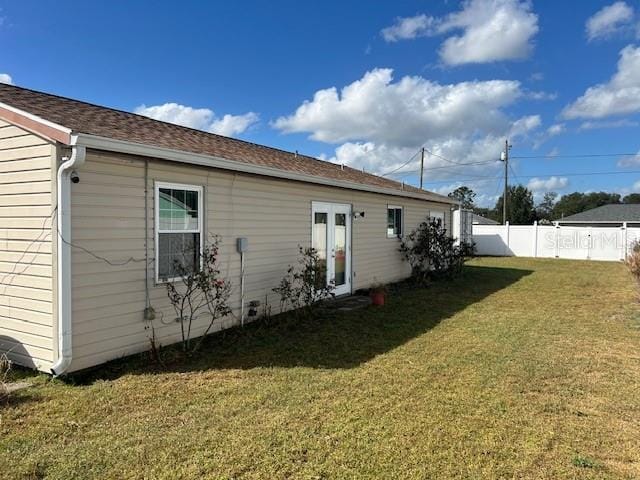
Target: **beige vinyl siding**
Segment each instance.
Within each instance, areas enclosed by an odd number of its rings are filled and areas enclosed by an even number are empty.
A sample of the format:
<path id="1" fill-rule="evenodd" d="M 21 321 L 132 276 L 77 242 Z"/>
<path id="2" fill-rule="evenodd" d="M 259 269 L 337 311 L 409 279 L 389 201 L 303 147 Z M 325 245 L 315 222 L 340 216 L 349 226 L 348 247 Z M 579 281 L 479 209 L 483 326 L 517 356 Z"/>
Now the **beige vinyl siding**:
<path id="1" fill-rule="evenodd" d="M 443 210 L 449 219 L 449 206 L 416 200 L 177 164 L 150 159 L 148 170 L 148 222 L 150 297 L 158 317 L 153 323 L 157 340 L 165 345 L 179 340 L 179 325 L 167 301 L 165 286 L 154 284 L 154 181 L 204 186 L 204 231 L 221 237 L 222 270 L 235 286 L 231 301 L 236 314 L 213 329 L 236 324 L 239 311 L 240 258 L 235 249 L 235 238 L 242 236 L 249 239 L 249 250 L 246 256 L 246 272 L 245 301 L 259 300 L 264 307 L 266 297 L 275 313 L 280 301 L 271 289 L 277 285 L 289 265 L 296 261 L 298 245 L 311 245 L 311 210 L 313 201 L 351 204 L 354 211 L 365 211 L 365 218 L 353 219 L 352 240 L 353 289 L 368 287 L 373 281 L 388 282 L 404 278 L 411 272 L 398 253 L 399 240 L 386 236 L 387 204 L 403 206 L 406 231 L 414 227 L 428 215 L 430 207 Z M 113 266 L 77 248 L 73 249 L 73 330 L 74 358 L 71 369 L 76 370 L 149 348 L 150 327 L 143 319 L 145 304 L 144 159 L 89 150 L 85 164 L 79 171 L 81 182 L 72 186 L 72 235 L 74 243 L 113 263 L 133 260 L 125 265 Z"/>
<path id="2" fill-rule="evenodd" d="M 53 212 L 55 145 L 22 129 L 0 120 L 0 351 L 7 352 L 11 359 L 22 365 L 45 370 L 54 362 L 54 264 L 52 250 L 55 219 Z"/>

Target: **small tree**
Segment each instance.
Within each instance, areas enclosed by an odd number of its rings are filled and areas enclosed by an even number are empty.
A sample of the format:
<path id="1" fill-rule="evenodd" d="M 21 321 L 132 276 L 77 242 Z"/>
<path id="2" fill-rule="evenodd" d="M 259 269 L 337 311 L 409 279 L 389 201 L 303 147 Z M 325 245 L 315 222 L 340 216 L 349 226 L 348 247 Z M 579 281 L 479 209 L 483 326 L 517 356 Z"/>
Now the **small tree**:
<path id="1" fill-rule="evenodd" d="M 640 286 L 640 241 L 636 241 L 631 244 L 630 251 L 625 260 L 625 264 L 626 264 L 630 272 L 638 284 Z"/>
<path id="2" fill-rule="evenodd" d="M 466 186 L 460 186 L 453 191 L 448 194 L 449 197 L 458 200 L 461 204 L 461 208 L 471 210 L 475 207 L 474 201 L 475 201 L 476 194 L 473 190 Z"/>
<path id="3" fill-rule="evenodd" d="M 474 248 L 473 244 L 463 242 L 459 245 L 455 245 L 455 240 L 448 235 L 440 220 L 436 219 L 429 219 L 421 223 L 418 228 L 407 235 L 401 240 L 400 251 L 405 259 L 411 265 L 413 278 L 420 283 L 425 283 L 432 278 L 450 277 L 460 274 L 466 258 L 473 255 Z"/>
<path id="4" fill-rule="evenodd" d="M 231 284 L 221 276 L 218 259 L 219 249 L 219 238 L 214 238 L 211 243 L 205 245 L 200 256 L 200 262 L 193 268 L 189 262 L 181 262 L 176 260 L 173 265 L 178 280 L 166 282 L 167 295 L 180 323 L 181 329 L 182 347 L 185 352 L 195 352 L 209 333 L 215 321 L 230 314 L 232 310 L 229 305 L 229 299 L 231 291 Z M 193 323 L 200 317 L 207 317 L 207 327 L 197 343 L 192 348 L 191 339 Z"/>
<path id="5" fill-rule="evenodd" d="M 319 301 L 335 296 L 333 282 L 326 282 L 326 260 L 321 259 L 316 249 L 312 248 L 304 248 L 299 246 L 298 266 L 289 266 L 285 275 L 278 286 L 272 290 L 280 296 L 281 311 L 291 308 L 297 313 L 301 313 L 306 316 L 312 316 L 315 312 L 315 307 Z"/>
<path id="6" fill-rule="evenodd" d="M 509 185 L 507 192 L 507 216 L 506 220 L 515 225 L 527 225 L 532 223 L 536 218 L 536 212 L 534 206 L 533 194 L 529 189 L 522 185 Z M 494 210 L 500 214 L 500 219 L 502 219 L 503 203 L 503 195 L 498 198 Z"/>
<path id="7" fill-rule="evenodd" d="M 553 212 L 556 202 L 558 195 L 556 192 L 546 192 L 543 197 L 542 201 L 537 205 L 536 210 L 536 214 L 539 220 L 546 220 L 550 221 L 554 220 L 553 216 Z"/>

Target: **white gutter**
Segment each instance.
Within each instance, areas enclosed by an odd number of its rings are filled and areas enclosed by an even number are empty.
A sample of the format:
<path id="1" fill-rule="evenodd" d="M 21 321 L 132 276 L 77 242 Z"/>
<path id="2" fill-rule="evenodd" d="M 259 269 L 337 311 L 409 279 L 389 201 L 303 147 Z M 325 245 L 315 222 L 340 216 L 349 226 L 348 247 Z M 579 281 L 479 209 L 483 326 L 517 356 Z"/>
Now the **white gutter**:
<path id="1" fill-rule="evenodd" d="M 137 143 L 113 139 L 105 137 L 79 133 L 77 137 L 77 144 L 81 144 L 88 148 L 155 158 L 246 173 L 324 185 L 353 190 L 365 191 L 370 192 L 448 204 L 458 205 L 459 202 L 448 197 L 425 191 L 423 193 L 411 192 L 363 184 L 349 181 L 339 180 L 265 166 L 225 159 L 221 157 L 194 153 Z"/>
<path id="2" fill-rule="evenodd" d="M 83 165 L 85 161 L 86 149 L 83 145 L 78 145 L 78 136 L 73 136 L 71 141 L 72 153 L 70 158 L 64 157 L 63 162 L 59 167 L 57 173 L 57 259 L 58 345 L 58 357 L 51 369 L 53 375 L 58 376 L 64 373 L 70 365 L 72 360 L 72 320 L 71 283 L 71 226 L 71 184 L 70 175 L 73 170 Z"/>

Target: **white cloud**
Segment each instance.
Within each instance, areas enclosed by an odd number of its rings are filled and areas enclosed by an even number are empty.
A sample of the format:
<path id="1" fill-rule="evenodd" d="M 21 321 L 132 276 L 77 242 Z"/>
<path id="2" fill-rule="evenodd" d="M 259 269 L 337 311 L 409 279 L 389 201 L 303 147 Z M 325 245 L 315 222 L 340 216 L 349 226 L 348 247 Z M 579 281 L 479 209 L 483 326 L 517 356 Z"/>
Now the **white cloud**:
<path id="1" fill-rule="evenodd" d="M 617 166 L 621 168 L 637 167 L 640 166 L 640 152 L 639 152 L 634 156 L 625 156 L 620 158 L 617 163 Z"/>
<path id="2" fill-rule="evenodd" d="M 563 111 L 562 116 L 567 119 L 584 118 L 601 118 L 614 115 L 630 114 L 640 111 L 640 48 L 629 45 L 620 51 L 620 58 L 617 65 L 617 71 L 607 83 L 599 84 L 587 89 L 585 93 L 572 104 L 568 105 Z"/>
<path id="3" fill-rule="evenodd" d="M 388 42 L 396 42 L 400 40 L 413 39 L 417 37 L 431 34 L 436 21 L 435 17 L 429 17 L 426 15 L 422 14 L 411 17 L 398 17 L 393 25 L 382 29 L 381 33 L 384 39 Z"/>
<path id="4" fill-rule="evenodd" d="M 446 65 L 458 65 L 470 63 L 485 63 L 506 60 L 516 60 L 528 57 L 533 48 L 532 41 L 538 30 L 538 16 L 531 12 L 531 5 L 529 1 L 507 0 L 471 0 L 464 3 L 461 11 L 450 15 L 445 19 L 440 29 L 442 31 L 462 29 L 463 33 L 459 36 L 453 36 L 445 40 L 440 51 L 440 57 Z"/>
<path id="5" fill-rule="evenodd" d="M 510 122 L 500 108 L 512 104 L 521 94 L 519 82 L 498 80 L 465 82 L 454 84 L 442 85 L 417 76 L 407 76 L 393 83 L 391 69 L 375 69 L 339 91 L 334 87 L 317 91 L 312 100 L 304 102 L 292 115 L 278 118 L 272 125 L 286 133 L 309 132 L 312 139 L 332 143 L 361 140 L 404 146 L 420 145 L 427 139 L 452 135 L 468 135 L 478 131 L 493 132 L 504 131 Z"/>
<path id="6" fill-rule="evenodd" d="M 636 127 L 640 125 L 637 121 L 633 121 L 626 119 L 620 119 L 622 120 L 610 121 L 588 121 L 584 122 L 579 126 L 579 130 L 591 130 L 596 129 L 617 128 L 632 127 Z"/>
<path id="7" fill-rule="evenodd" d="M 549 136 L 554 136 L 558 135 L 562 133 L 566 130 L 566 128 L 565 124 L 560 123 L 562 124 L 555 124 L 550 126 L 547 130 L 548 137 Z"/>
<path id="8" fill-rule="evenodd" d="M 554 124 L 549 127 L 543 132 L 539 132 L 536 136 L 536 138 L 533 144 L 534 149 L 538 149 L 546 142 L 550 139 L 565 132 L 566 131 L 566 127 L 564 123 L 560 123 L 558 124 Z"/>
<path id="9" fill-rule="evenodd" d="M 561 189 L 565 188 L 569 183 L 567 177 L 559 177 L 553 176 L 546 179 L 539 178 L 535 177 L 530 180 L 527 185 L 527 188 L 533 192 L 543 192 Z"/>
<path id="10" fill-rule="evenodd" d="M 481 179 L 477 180 L 471 180 L 463 182 L 456 182 L 448 184 L 432 189 L 433 192 L 443 195 L 447 195 L 452 192 L 457 188 L 462 186 L 466 186 L 472 189 L 476 195 L 474 200 L 474 204 L 479 207 L 494 207 L 502 192 L 502 188 L 496 188 L 496 183 L 495 179 Z"/>
<path id="11" fill-rule="evenodd" d="M 433 17 L 422 14 L 412 17 L 398 18 L 392 26 L 385 28 L 381 32 L 386 41 L 391 42 L 425 36 L 433 36 L 461 30 L 460 34 L 451 36 L 444 41 L 439 52 L 441 60 L 447 65 L 453 66 L 471 63 L 488 63 L 497 61 L 522 59 L 528 57 L 533 48 L 532 41 L 538 30 L 538 16 L 531 11 L 530 1 L 510 0 L 468 0 L 462 3 L 462 9 L 443 17 Z"/>
<path id="12" fill-rule="evenodd" d="M 527 97 L 532 99 L 533 100 L 547 101 L 554 100 L 557 98 L 558 94 L 554 92 L 536 91 L 530 91 L 526 93 Z"/>
<path id="13" fill-rule="evenodd" d="M 335 149 L 335 155 L 327 160 L 340 164 L 346 164 L 360 169 L 364 168 L 366 172 L 380 174 L 385 173 L 401 166 L 411 158 L 416 156 L 416 149 L 405 147 L 393 147 L 383 144 L 379 145 L 373 142 L 346 142 Z"/>
<path id="14" fill-rule="evenodd" d="M 551 159 L 556 157 L 560 154 L 560 150 L 556 147 L 554 147 L 546 154 L 546 158 L 547 158 Z"/>
<path id="15" fill-rule="evenodd" d="M 634 14 L 633 8 L 623 1 L 618 1 L 608 6 L 604 7 L 587 20 L 586 25 L 586 33 L 589 41 L 601 38 L 606 38 L 620 31 L 625 26 L 633 20 Z"/>
<path id="16" fill-rule="evenodd" d="M 196 129 L 206 130 L 210 124 L 214 115 L 212 110 L 205 108 L 194 108 L 174 103 L 165 103 L 165 104 L 147 107 L 143 104 L 135 109 L 135 113 L 149 117 L 158 120 L 176 124 Z"/>
<path id="17" fill-rule="evenodd" d="M 438 181 L 442 179 L 491 176 L 497 171 L 503 169 L 499 159 L 505 137 L 517 140 L 524 137 L 539 125 L 539 116 L 530 116 L 516 120 L 501 134 L 488 134 L 482 137 L 467 135 L 457 137 L 453 134 L 426 142 L 425 169 L 425 182 Z M 399 174 L 418 176 L 420 161 L 420 146 L 396 146 L 370 141 L 364 142 L 347 142 L 337 147 L 334 156 L 326 159 L 335 163 L 344 164 L 373 173 L 382 174 L 401 169 L 390 178 L 400 178 Z"/>
<path id="18" fill-rule="evenodd" d="M 636 181 L 638 182 L 635 182 L 633 186 L 633 190 L 637 191 L 636 192 L 640 190 L 640 181 Z"/>
<path id="19" fill-rule="evenodd" d="M 271 125 L 285 133 L 306 133 L 314 140 L 335 145 L 333 153 L 322 157 L 336 163 L 341 163 L 373 173 L 385 173 L 400 169 L 389 177 L 416 183 L 420 165 L 419 149 L 424 145 L 427 150 L 424 179 L 426 188 L 435 188 L 433 182 L 472 178 L 479 195 L 492 193 L 504 165 L 498 161 L 506 138 L 517 144 L 526 141 L 541 125 L 540 115 L 534 115 L 512 118 L 504 111 L 523 96 L 519 82 L 498 80 L 465 82 L 454 84 L 440 84 L 418 76 L 409 76 L 394 80 L 390 69 L 374 69 L 340 90 L 334 87 L 317 91 L 310 100 L 303 102 L 291 115 L 278 118 Z"/>
<path id="20" fill-rule="evenodd" d="M 238 135 L 246 131 L 249 127 L 257 122 L 259 118 L 257 114 L 253 112 L 237 116 L 226 114 L 221 118 L 217 118 L 212 110 L 207 108 L 195 108 L 174 103 L 166 103 L 161 105 L 151 106 L 141 105 L 135 109 L 135 113 L 159 120 L 201 130 L 228 136 Z"/>
<path id="21" fill-rule="evenodd" d="M 13 83 L 12 77 L 8 74 L 4 73 L 0 73 L 0 83 L 2 83 L 12 85 Z"/>
<path id="22" fill-rule="evenodd" d="M 209 130 L 210 132 L 226 136 L 234 136 L 242 133 L 248 129 L 252 125 L 258 122 L 259 118 L 257 114 L 253 112 L 249 112 L 243 115 L 234 115 L 226 114 L 220 119 L 215 121 L 210 125 Z"/>

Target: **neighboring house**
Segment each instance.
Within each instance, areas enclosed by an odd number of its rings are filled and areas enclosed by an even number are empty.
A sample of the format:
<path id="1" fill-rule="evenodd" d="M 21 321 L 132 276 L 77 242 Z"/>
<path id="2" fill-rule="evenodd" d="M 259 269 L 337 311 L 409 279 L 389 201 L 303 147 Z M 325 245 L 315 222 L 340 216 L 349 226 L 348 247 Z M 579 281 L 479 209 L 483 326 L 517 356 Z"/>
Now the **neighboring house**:
<path id="1" fill-rule="evenodd" d="M 610 204 L 595 208 L 556 220 L 557 223 L 561 225 L 586 226 L 594 226 L 603 227 L 608 226 L 615 227 L 619 227 L 625 224 L 634 224 L 636 227 L 640 222 L 640 204 Z"/>
<path id="2" fill-rule="evenodd" d="M 231 300 L 235 315 L 215 325 L 216 330 L 236 324 L 243 309 L 251 301 L 269 302 L 275 313 L 280 305 L 272 290 L 297 258 L 298 245 L 315 246 L 327 260 L 327 278 L 335 280 L 337 294 L 347 294 L 376 282 L 391 282 L 407 277 L 411 270 L 398 253 L 398 237 L 415 227 L 429 215 L 441 218 L 450 227 L 452 199 L 350 168 L 304 156 L 158 121 L 141 116 L 3 84 L 0 90 L 0 347 L 18 363 L 58 374 L 74 371 L 147 349 L 150 335 L 143 313 L 147 305 L 153 306 L 159 320 L 154 323 L 156 340 L 164 345 L 180 340 L 180 328 L 170 307 L 162 280 L 172 275 L 173 258 L 186 251 L 196 259 L 208 234 L 220 235 L 223 271 L 235 286 Z M 246 237 L 244 298 L 240 298 L 241 257 L 236 248 L 236 238 Z M 203 332 L 205 320 L 195 333 Z"/>

